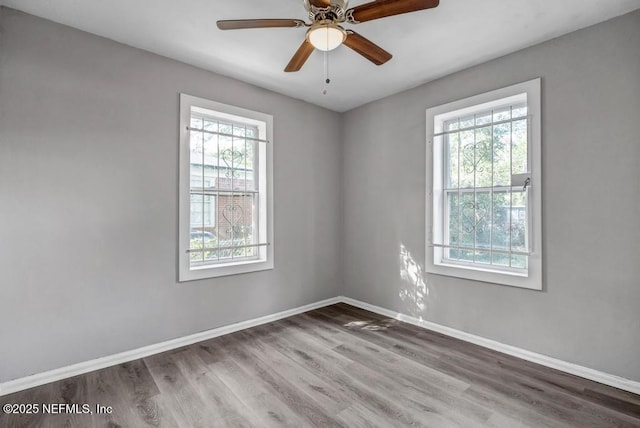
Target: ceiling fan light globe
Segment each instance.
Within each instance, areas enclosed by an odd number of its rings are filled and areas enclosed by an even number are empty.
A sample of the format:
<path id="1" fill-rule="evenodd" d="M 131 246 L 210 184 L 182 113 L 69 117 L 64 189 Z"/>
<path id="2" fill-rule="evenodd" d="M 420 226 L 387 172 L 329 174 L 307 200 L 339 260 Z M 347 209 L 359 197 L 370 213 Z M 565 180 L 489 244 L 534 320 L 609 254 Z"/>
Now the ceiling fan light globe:
<path id="1" fill-rule="evenodd" d="M 330 51 L 336 48 L 342 44 L 346 38 L 347 35 L 344 29 L 336 25 L 320 25 L 310 29 L 307 34 L 307 40 L 317 49 L 323 51 Z"/>

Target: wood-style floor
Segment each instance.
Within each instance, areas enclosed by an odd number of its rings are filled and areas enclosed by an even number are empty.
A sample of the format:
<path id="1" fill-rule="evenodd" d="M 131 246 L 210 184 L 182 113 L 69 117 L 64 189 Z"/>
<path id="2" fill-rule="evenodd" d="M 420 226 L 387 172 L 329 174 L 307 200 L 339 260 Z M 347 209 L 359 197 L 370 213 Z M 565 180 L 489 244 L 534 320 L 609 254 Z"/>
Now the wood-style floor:
<path id="1" fill-rule="evenodd" d="M 187 427 L 394 427 L 401 426 L 424 427 L 640 427 L 640 396 L 605 386 L 390 319 L 344 304 L 339 304 L 139 360 L 2 397 L 0 403 L 39 403 L 88 404 L 94 413 L 96 404 L 114 407 L 111 414 L 6 415 L 0 412 L 0 427 Z"/>

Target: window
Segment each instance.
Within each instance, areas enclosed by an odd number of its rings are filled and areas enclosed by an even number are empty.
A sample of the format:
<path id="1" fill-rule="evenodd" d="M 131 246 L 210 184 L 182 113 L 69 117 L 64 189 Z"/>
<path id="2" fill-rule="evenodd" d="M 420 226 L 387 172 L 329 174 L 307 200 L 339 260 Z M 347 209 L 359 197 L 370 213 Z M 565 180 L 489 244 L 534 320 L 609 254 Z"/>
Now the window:
<path id="1" fill-rule="evenodd" d="M 541 290 L 541 190 L 540 164 L 541 160 L 540 79 L 523 83 L 436 107 L 427 110 L 427 165 L 433 167 L 427 173 L 427 224 L 426 270 L 432 273 Z"/>
<path id="2" fill-rule="evenodd" d="M 179 280 L 184 281 L 249 272 L 273 268 L 272 147 L 272 116 L 187 95 L 180 94 L 180 166 L 179 203 Z"/>

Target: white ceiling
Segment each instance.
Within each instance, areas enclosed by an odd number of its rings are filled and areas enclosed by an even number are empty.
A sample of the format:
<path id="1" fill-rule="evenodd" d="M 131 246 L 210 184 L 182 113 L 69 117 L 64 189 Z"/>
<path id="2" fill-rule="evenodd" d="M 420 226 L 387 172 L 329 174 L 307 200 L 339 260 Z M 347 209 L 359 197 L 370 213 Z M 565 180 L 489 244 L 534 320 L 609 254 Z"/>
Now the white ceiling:
<path id="1" fill-rule="evenodd" d="M 323 95 L 323 53 L 315 51 L 299 73 L 284 73 L 283 69 L 304 38 L 305 28 L 296 28 L 219 31 L 214 22 L 221 19 L 278 18 L 307 19 L 302 0 L 0 0 L 0 4 L 55 21 L 259 86 L 341 112 L 468 67 L 640 8 L 640 0 L 441 0 L 438 8 L 353 25 L 345 24 L 393 54 L 392 61 L 377 67 L 343 45 L 328 54 L 331 83 L 327 94 Z M 366 2 L 362 0 L 351 0 L 350 7 Z"/>

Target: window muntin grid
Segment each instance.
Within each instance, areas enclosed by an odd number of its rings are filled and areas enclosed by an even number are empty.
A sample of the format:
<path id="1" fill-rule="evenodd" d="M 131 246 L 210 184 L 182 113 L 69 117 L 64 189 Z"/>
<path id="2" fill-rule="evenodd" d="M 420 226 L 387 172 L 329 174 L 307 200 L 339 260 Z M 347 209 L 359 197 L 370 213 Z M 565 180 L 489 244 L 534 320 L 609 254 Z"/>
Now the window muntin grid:
<path id="1" fill-rule="evenodd" d="M 260 149 L 256 146 L 261 143 L 258 138 L 259 134 L 257 126 L 222 119 L 202 113 L 202 108 L 191 112 L 189 145 L 190 153 L 190 192 L 191 196 L 189 258 L 190 266 L 196 268 L 219 264 L 256 260 L 259 256 L 259 247 L 265 245 L 259 242 L 260 187 L 258 170 Z M 207 217 L 198 213 L 215 212 L 208 219 L 214 218 L 212 222 L 207 223 Z"/>
<path id="2" fill-rule="evenodd" d="M 442 248 L 442 262 L 470 266 L 485 266 L 495 270 L 514 271 L 526 271 L 528 266 L 528 253 L 529 207 L 527 190 L 513 186 L 511 181 L 514 174 L 526 173 L 528 169 L 528 119 L 526 102 L 499 105 L 487 110 L 470 111 L 466 110 L 464 115 L 448 118 L 441 125 L 442 132 L 434 136 L 434 144 L 441 144 L 443 170 L 442 187 L 442 242 L 433 244 Z"/>

